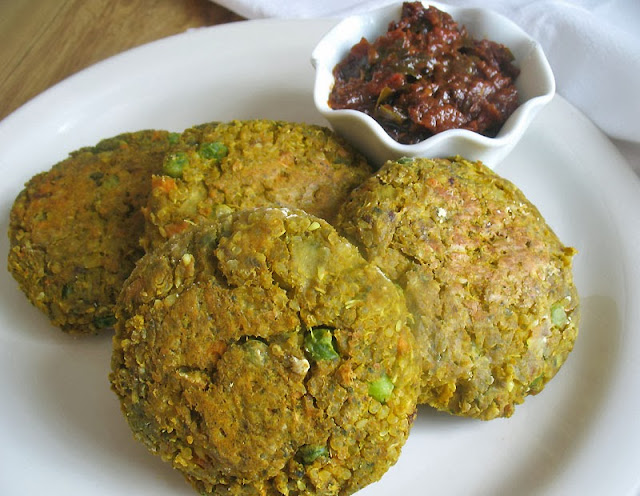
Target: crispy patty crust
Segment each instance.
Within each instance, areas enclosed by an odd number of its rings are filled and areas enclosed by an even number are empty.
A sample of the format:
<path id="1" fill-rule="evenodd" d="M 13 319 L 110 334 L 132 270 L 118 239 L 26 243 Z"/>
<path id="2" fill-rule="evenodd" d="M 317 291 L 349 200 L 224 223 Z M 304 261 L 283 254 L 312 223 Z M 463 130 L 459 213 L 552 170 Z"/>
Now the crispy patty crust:
<path id="1" fill-rule="evenodd" d="M 152 173 L 160 172 L 164 154 L 174 136 L 166 131 L 144 130 L 103 140 L 93 147 L 83 148 L 71 153 L 68 158 L 30 179 L 16 199 L 10 214 L 8 268 L 30 301 L 47 315 L 53 324 L 65 332 L 73 334 L 91 334 L 112 326 L 115 320 L 113 306 L 123 283 L 142 254 L 138 241 L 144 232 L 144 218 L 141 212 L 150 191 Z"/>
<path id="2" fill-rule="evenodd" d="M 489 419 L 512 414 L 515 406 L 523 401 L 527 395 L 538 393 L 557 372 L 571 351 L 578 332 L 578 295 L 572 280 L 571 261 L 576 250 L 564 246 L 544 220 L 539 212 L 512 183 L 500 177 L 482 164 L 457 157 L 451 160 L 403 159 L 388 163 L 375 175 L 354 191 L 338 216 L 337 229 L 360 247 L 368 260 L 374 263 L 405 290 L 408 305 L 414 316 L 414 328 L 423 362 L 420 402 L 459 415 Z"/>
<path id="3" fill-rule="evenodd" d="M 420 367 L 414 352 L 414 336 L 407 323 L 409 315 L 402 292 L 327 223 L 298 209 L 264 208 L 237 211 L 212 223 L 201 223 L 175 236 L 162 247 L 142 257 L 120 295 L 110 380 L 135 437 L 182 472 L 200 493 L 243 495 L 347 495 L 380 478 L 398 457 L 415 413 Z"/>
<path id="4" fill-rule="evenodd" d="M 209 123 L 187 129 L 166 157 L 163 173 L 154 177 L 152 191 L 146 212 L 147 224 L 144 248 L 151 249 L 195 222 L 209 219 L 235 208 L 246 208 L 262 206 L 277 206 L 299 208 L 331 222 L 350 190 L 371 174 L 372 170 L 367 161 L 341 138 L 327 128 L 314 125 L 265 120 L 236 121 L 224 123 Z"/>

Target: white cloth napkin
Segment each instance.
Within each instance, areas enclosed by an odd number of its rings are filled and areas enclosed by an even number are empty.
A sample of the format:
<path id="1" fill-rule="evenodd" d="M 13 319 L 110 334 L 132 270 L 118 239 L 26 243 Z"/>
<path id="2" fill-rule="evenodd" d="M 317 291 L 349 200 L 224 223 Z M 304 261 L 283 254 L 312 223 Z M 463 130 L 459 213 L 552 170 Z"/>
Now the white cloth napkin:
<path id="1" fill-rule="evenodd" d="M 539 41 L 543 47 L 555 74 L 558 92 L 577 107 L 616 142 L 635 170 L 640 174 L 640 30 L 640 0 L 439 0 L 445 4 L 490 8 L 508 17 Z M 273 17 L 285 18 L 337 17 L 377 8 L 392 2 L 388 0 L 216 0 L 216 2 L 249 19 Z"/>

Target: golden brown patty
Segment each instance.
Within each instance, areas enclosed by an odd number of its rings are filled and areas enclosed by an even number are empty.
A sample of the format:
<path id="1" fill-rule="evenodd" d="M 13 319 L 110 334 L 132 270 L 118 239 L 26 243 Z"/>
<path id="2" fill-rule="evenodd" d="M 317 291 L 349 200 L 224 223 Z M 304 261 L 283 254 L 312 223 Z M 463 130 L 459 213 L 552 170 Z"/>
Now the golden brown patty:
<path id="1" fill-rule="evenodd" d="M 575 251 L 563 246 L 537 210 L 513 184 L 497 175 L 483 165 L 458 158 L 450 160 L 404 159 L 388 163 L 374 176 L 353 192 L 337 219 L 338 230 L 361 247 L 366 258 L 377 265 L 404 289 L 409 307 L 415 317 L 414 328 L 423 360 L 422 389 L 419 401 L 454 414 L 488 419 L 512 414 L 515 405 L 521 403 L 527 395 L 538 393 L 563 364 L 573 346 L 578 330 L 578 296 L 572 280 L 571 261 Z"/>
<path id="2" fill-rule="evenodd" d="M 94 147 L 82 148 L 49 170 L 33 177 L 16 199 L 11 211 L 9 229 L 10 247 L 8 268 L 31 302 L 45 313 L 52 323 L 68 333 L 90 335 L 114 324 L 113 306 L 122 284 L 141 255 L 139 240 L 144 231 L 144 219 L 140 208 L 146 204 L 151 184 L 151 174 L 160 170 L 164 153 L 172 136 L 168 132 L 149 130 L 120 135 L 100 142 Z"/>
<path id="3" fill-rule="evenodd" d="M 202 493 L 245 495 L 316 494 L 345 496 L 378 479 L 397 459 L 414 415 L 420 366 L 414 354 L 414 337 L 406 322 L 409 316 L 401 291 L 324 221 L 298 210 L 259 208 L 221 217 L 215 224 L 202 223 L 174 237 L 160 249 L 143 256 L 120 295 L 110 380 L 136 438 L 179 470 Z"/>
<path id="4" fill-rule="evenodd" d="M 306 124 L 264 120 L 252 120 L 205 124 L 186 130 L 166 158 L 163 173 L 155 177 L 147 211 L 146 250 L 157 246 L 172 235 L 185 229 L 194 222 L 210 219 L 221 213 L 226 213 L 232 209 L 262 206 L 279 206 L 299 208 L 331 222 L 350 190 L 370 175 L 373 171 L 363 157 L 327 128 Z"/>

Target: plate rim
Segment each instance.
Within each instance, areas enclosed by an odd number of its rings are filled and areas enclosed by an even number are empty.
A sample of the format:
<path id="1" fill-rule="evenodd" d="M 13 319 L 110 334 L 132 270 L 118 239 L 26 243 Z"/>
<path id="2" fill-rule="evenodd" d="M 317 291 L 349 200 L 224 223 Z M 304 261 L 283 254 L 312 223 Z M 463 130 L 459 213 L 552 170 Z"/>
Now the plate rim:
<path id="1" fill-rule="evenodd" d="M 640 310 L 635 302 L 640 301 L 640 265 L 637 253 L 633 251 L 633 246 L 640 246 L 640 220 L 629 212 L 640 208 L 640 180 L 622 155 L 608 138 L 581 112 L 559 95 L 553 98 L 561 106 L 581 121 L 579 125 L 584 127 L 593 139 L 601 142 L 605 149 L 603 155 L 613 154 L 616 158 L 610 165 L 617 178 L 618 187 L 614 189 L 611 183 L 603 183 L 602 193 L 609 200 L 616 198 L 620 203 L 609 204 L 611 217 L 614 221 L 623 241 L 628 241 L 622 245 L 626 260 L 632 261 L 629 272 L 625 273 L 626 299 L 623 310 L 627 322 L 640 322 Z M 136 47 L 91 65 L 60 81 L 24 104 L 0 121 L 0 144 L 9 140 L 16 127 L 24 126 L 24 121 L 39 113 L 40 107 L 47 106 L 50 100 L 58 98 L 60 93 L 72 91 L 76 85 L 83 85 L 85 79 L 93 77 L 96 71 L 109 71 L 115 66 L 126 64 L 129 59 L 134 59 L 151 51 L 160 50 L 165 45 L 176 43 L 189 43 L 190 39 L 201 36 L 206 37 L 215 30 L 216 34 L 223 32 L 244 31 L 254 29 L 256 25 L 269 30 L 293 25 L 299 26 L 308 25 L 329 29 L 338 19 L 331 18 L 298 20 L 264 19 L 237 22 L 221 25 L 193 29 Z M 635 360 L 630 349 L 625 356 L 629 362 L 625 365 L 640 373 L 640 364 Z M 637 323 L 635 328 L 627 330 L 633 334 L 627 337 L 632 344 L 640 344 Z M 0 154 L 0 171 L 9 165 L 3 162 L 4 150 Z M 631 490 L 637 491 L 640 487 L 640 475 L 636 487 Z M 0 332 L 0 337 L 3 341 L 5 332 Z M 636 454 L 640 457 L 640 446 Z"/>

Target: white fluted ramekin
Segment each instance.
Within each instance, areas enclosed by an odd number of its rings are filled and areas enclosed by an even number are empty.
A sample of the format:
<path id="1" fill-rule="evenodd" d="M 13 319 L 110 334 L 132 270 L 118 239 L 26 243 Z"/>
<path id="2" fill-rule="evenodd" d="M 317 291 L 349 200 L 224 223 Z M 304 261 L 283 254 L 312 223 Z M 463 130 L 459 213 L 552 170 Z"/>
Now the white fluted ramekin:
<path id="1" fill-rule="evenodd" d="M 354 110 L 332 110 L 327 103 L 334 83 L 333 69 L 363 36 L 371 42 L 386 32 L 389 22 L 400 19 L 402 3 L 395 4 L 363 14 L 344 18 L 324 36 L 312 52 L 312 63 L 315 68 L 314 102 L 317 109 L 328 121 L 332 128 L 365 154 L 377 166 L 388 160 L 403 157 L 445 157 L 461 155 L 470 160 L 480 160 L 490 167 L 497 165 L 514 147 L 538 112 L 551 100 L 555 93 L 555 81 L 552 71 L 540 45 L 519 27 L 505 17 L 487 9 L 454 7 L 432 2 L 422 2 L 449 13 L 459 25 L 464 25 L 471 36 L 478 39 L 489 39 L 507 46 L 515 57 L 515 64 L 521 71 L 516 81 L 520 99 L 520 104 L 513 114 L 509 117 L 495 137 L 488 137 L 472 131 L 461 129 L 444 131 L 416 144 L 402 144 L 392 139 L 373 118 L 362 112 Z"/>

